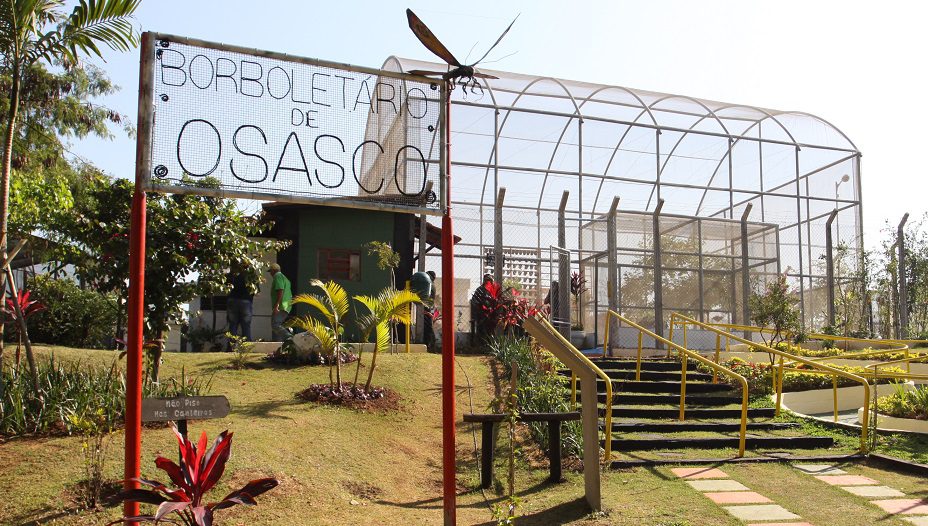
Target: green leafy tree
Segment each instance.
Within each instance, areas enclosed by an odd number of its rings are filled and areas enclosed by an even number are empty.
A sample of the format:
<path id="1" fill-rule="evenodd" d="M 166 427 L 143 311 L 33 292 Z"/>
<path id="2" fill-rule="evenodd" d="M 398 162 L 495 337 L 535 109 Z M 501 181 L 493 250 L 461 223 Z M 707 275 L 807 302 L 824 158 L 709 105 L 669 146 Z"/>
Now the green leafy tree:
<path id="1" fill-rule="evenodd" d="M 317 338 L 320 343 L 322 354 L 330 355 L 330 385 L 333 381 L 332 372 L 334 367 L 335 374 L 334 383 L 340 391 L 342 386 L 341 379 L 340 354 L 342 350 L 341 338 L 344 332 L 343 321 L 349 310 L 349 297 L 343 287 L 333 281 L 323 282 L 317 279 L 312 279 L 309 284 L 314 288 L 320 290 L 321 294 L 312 293 L 300 294 L 293 298 L 292 303 L 297 304 L 304 304 L 316 310 L 324 319 L 320 320 L 310 315 L 295 317 L 288 320 L 288 325 L 305 330 Z"/>
<path id="2" fill-rule="evenodd" d="M 82 56 L 102 56 L 100 45 L 125 52 L 138 44 L 138 35 L 130 19 L 141 0 L 80 0 L 69 15 L 63 10 L 65 2 L 61 0 L 10 0 L 0 3 L 0 76 L 9 81 L 4 87 L 7 101 L 4 126 L 3 156 L 0 160 L 0 256 L 6 257 L 8 244 L 10 196 L 14 143 L 17 136 L 17 125 L 24 92 L 29 93 L 34 86 L 32 74 L 38 64 L 60 64 L 67 69 L 77 67 Z M 2 325 L 0 325 L 0 358 L 2 355 Z M 5 284 L 5 277 L 0 277 L 0 285 Z M 36 377 L 37 371 L 32 367 L 32 376 Z M 42 98 L 25 101 L 36 103 Z M 30 354 L 30 364 L 34 363 Z"/>
<path id="3" fill-rule="evenodd" d="M 761 337 L 766 345 L 772 347 L 801 333 L 800 313 L 797 307 L 798 300 L 795 295 L 790 292 L 786 276 L 782 274 L 772 281 L 768 282 L 762 294 L 753 294 L 749 300 L 752 321 L 756 326 L 767 328 L 770 332 L 761 332 Z"/>
<path id="4" fill-rule="evenodd" d="M 267 251 L 283 249 L 285 242 L 257 238 L 268 225 L 258 216 L 248 216 L 240 210 L 234 200 L 203 196 L 149 194 L 148 201 L 145 300 L 146 338 L 159 342 L 171 325 L 183 321 L 182 305 L 196 297 L 228 292 L 230 286 L 226 277 L 228 269 L 234 266 L 243 269 L 252 292 L 256 292 L 263 268 L 260 256 Z M 114 292 L 122 298 L 128 297 L 130 208 L 133 185 L 130 181 L 99 176 L 91 181 L 87 198 L 77 203 L 71 214 L 57 224 L 52 236 L 60 260 L 73 265 L 78 276 L 100 292 Z M 158 379 L 163 341 L 151 349 L 152 378 Z M 216 185 L 207 179 L 198 184 Z"/>
<path id="5" fill-rule="evenodd" d="M 411 305 L 423 301 L 417 294 L 408 290 L 397 290 L 391 287 L 386 287 L 375 297 L 363 295 L 355 296 L 354 299 L 366 307 L 367 313 L 358 317 L 358 324 L 362 334 L 362 341 L 366 343 L 373 333 L 375 337 L 375 343 L 365 388 L 366 392 L 370 390 L 371 385 L 376 366 L 376 359 L 379 352 L 384 352 L 390 349 L 392 343 L 391 334 L 391 323 L 411 323 L 410 317 Z M 356 384 L 361 364 L 360 353 L 354 380 Z"/>
<path id="6" fill-rule="evenodd" d="M 0 254 L 6 255 L 10 196 L 10 182 L 18 115 L 24 89 L 30 87 L 30 73 L 34 65 L 41 63 L 49 64 L 58 63 L 67 69 L 78 65 L 82 57 L 91 56 L 102 57 L 101 46 L 120 51 L 127 51 L 138 45 L 138 34 L 131 19 L 141 0 L 80 0 L 69 15 L 64 11 L 64 0 L 10 0 L 0 3 L 0 54 L 4 58 L 0 63 L 0 73 L 11 80 L 7 92 L 7 106 L 3 154 L 0 164 Z"/>

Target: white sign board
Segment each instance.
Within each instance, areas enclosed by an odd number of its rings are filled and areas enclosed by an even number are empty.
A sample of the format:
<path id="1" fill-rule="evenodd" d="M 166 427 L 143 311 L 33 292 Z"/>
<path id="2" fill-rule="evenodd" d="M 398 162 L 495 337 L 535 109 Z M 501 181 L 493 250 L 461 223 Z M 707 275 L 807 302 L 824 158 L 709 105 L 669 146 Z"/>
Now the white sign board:
<path id="1" fill-rule="evenodd" d="M 150 127 L 140 122 L 139 131 L 145 144 L 151 144 L 143 179 L 148 190 L 189 193 L 437 214 L 443 211 L 441 118 L 444 93 L 442 82 L 414 76 L 205 42 L 174 36 L 145 33 L 151 44 L 143 47 L 143 58 L 140 108 L 150 108 Z"/>

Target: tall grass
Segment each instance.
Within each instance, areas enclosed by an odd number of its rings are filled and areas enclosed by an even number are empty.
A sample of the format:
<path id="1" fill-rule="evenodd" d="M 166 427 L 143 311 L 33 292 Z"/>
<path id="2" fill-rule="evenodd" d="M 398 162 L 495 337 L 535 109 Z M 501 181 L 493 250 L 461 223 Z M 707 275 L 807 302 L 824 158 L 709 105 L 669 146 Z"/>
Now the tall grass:
<path id="1" fill-rule="evenodd" d="M 517 364 L 518 372 L 518 409 L 520 413 L 533 412 L 542 413 L 565 412 L 570 411 L 569 379 L 558 374 L 557 370 L 565 367 L 551 353 L 534 346 L 531 338 L 509 335 L 493 337 L 489 342 L 490 353 L 499 361 L 505 370 L 507 377 L 511 376 L 513 363 Z M 579 421 L 565 422 L 562 433 L 563 449 L 566 454 L 579 456 L 582 451 L 582 427 Z M 543 448 L 548 449 L 548 431 L 546 422 L 533 422 L 528 424 L 533 438 Z"/>
<path id="2" fill-rule="evenodd" d="M 74 422 L 92 417 L 99 420 L 101 426 L 112 429 L 122 424 L 124 418 L 125 396 L 125 373 L 117 367 L 116 361 L 109 367 L 94 366 L 77 362 L 61 362 L 52 355 L 47 360 L 40 362 L 38 368 L 39 390 L 36 394 L 28 369 L 13 366 L 4 368 L 0 373 L 0 380 L 3 384 L 2 395 L 0 399 L 0 435 L 11 436 L 34 434 L 70 434 L 77 431 L 74 427 Z M 196 395 L 209 390 L 210 380 L 201 378 L 188 379 L 183 371 L 180 380 L 171 379 L 158 383 L 152 382 L 147 375 L 143 380 L 143 397 L 165 397 L 181 395 Z"/>

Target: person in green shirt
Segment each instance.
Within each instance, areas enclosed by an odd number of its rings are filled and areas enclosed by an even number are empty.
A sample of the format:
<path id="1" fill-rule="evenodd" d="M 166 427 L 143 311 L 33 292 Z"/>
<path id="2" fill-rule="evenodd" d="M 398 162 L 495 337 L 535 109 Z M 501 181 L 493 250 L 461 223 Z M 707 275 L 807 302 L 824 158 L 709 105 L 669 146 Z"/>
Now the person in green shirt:
<path id="1" fill-rule="evenodd" d="M 291 309 L 292 294 L 290 281 L 281 271 L 280 266 L 276 263 L 272 263 L 268 270 L 272 277 L 271 296 L 272 294 L 272 333 L 275 341 L 285 341 L 290 338 L 291 334 L 290 329 L 284 325 Z"/>

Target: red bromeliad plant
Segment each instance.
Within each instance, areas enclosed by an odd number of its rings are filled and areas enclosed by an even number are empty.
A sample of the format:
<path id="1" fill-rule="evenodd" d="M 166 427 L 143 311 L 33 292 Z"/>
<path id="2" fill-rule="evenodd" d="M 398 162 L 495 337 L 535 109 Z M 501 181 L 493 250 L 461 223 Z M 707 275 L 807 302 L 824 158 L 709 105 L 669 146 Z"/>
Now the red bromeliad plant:
<path id="1" fill-rule="evenodd" d="M 179 442 L 181 458 L 180 466 L 165 457 L 156 458 L 155 463 L 158 468 L 165 471 L 177 488 L 173 489 L 157 481 L 141 479 L 134 480 L 153 489 L 131 489 L 120 493 L 119 498 L 124 501 L 153 504 L 158 506 L 154 515 L 142 515 L 114 521 L 110 525 L 125 521 L 134 523 L 145 522 L 168 522 L 190 526 L 212 526 L 214 512 L 237 505 L 256 505 L 255 497 L 277 486 L 278 482 L 274 477 L 252 480 L 241 488 L 230 493 L 218 502 L 203 504 L 203 497 L 220 479 L 230 456 L 232 433 L 224 430 L 207 451 L 207 437 L 204 431 L 197 444 L 182 436 L 175 427 L 174 432 Z M 174 512 L 180 517 L 180 521 L 164 518 Z"/>
<path id="2" fill-rule="evenodd" d="M 529 305 L 528 301 L 520 295 L 519 291 L 513 288 L 505 288 L 493 281 L 484 285 L 485 293 L 477 297 L 477 307 L 482 315 L 487 333 L 491 333 L 497 329 L 505 330 L 518 325 L 529 315 L 534 313 L 535 307 Z"/>

